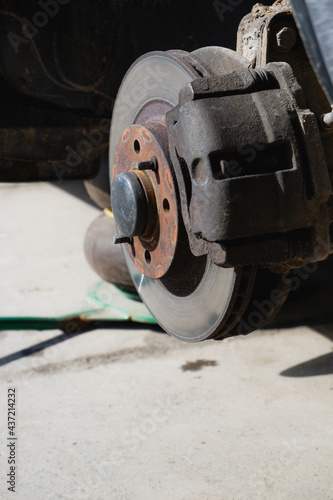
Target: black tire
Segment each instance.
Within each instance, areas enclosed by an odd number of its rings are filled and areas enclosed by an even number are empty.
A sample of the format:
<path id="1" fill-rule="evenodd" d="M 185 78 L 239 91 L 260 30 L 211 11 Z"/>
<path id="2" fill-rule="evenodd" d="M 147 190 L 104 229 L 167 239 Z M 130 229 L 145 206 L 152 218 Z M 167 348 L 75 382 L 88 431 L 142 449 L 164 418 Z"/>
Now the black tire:
<path id="1" fill-rule="evenodd" d="M 117 235 L 116 229 L 116 225 L 113 219 L 104 213 L 95 219 L 88 229 L 86 235 L 84 245 L 84 249 L 87 260 L 94 271 L 103 279 L 128 291 L 136 291 L 128 270 L 121 246 L 113 244 L 113 237 Z"/>
<path id="2" fill-rule="evenodd" d="M 108 150 L 103 157 L 98 175 L 94 178 L 88 181 L 85 181 L 84 184 L 87 192 L 92 201 L 99 207 L 103 209 L 106 208 L 111 209 L 110 188 L 109 165 L 108 154 Z"/>

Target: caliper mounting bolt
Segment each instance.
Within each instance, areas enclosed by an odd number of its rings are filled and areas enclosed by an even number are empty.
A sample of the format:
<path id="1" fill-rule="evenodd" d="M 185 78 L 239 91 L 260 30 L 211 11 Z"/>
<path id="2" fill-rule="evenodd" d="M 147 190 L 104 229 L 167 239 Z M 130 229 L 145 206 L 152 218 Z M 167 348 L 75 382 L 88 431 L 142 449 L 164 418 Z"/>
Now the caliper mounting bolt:
<path id="1" fill-rule="evenodd" d="M 276 37 L 276 42 L 278 47 L 286 51 L 290 51 L 294 46 L 295 45 L 297 40 L 297 36 L 296 31 L 292 28 L 288 27 L 284 27 L 279 31 L 277 32 Z"/>

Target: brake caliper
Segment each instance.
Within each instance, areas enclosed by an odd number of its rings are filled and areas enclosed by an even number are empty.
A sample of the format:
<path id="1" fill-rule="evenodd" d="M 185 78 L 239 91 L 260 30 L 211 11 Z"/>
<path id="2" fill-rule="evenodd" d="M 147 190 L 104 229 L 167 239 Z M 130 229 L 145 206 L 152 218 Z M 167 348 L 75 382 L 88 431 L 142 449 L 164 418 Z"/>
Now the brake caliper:
<path id="1" fill-rule="evenodd" d="M 181 91 L 178 106 L 167 114 L 170 150 L 180 192 L 182 214 L 187 231 L 192 252 L 196 256 L 208 254 L 215 264 L 227 267 L 260 264 L 279 272 L 311 262 L 325 259 L 331 251 L 329 230 L 330 222 L 328 200 L 332 190 L 316 117 L 306 106 L 302 91 L 295 78 L 291 67 L 285 63 L 268 63 L 263 70 L 240 69 L 223 76 L 200 78 L 186 85 Z"/>

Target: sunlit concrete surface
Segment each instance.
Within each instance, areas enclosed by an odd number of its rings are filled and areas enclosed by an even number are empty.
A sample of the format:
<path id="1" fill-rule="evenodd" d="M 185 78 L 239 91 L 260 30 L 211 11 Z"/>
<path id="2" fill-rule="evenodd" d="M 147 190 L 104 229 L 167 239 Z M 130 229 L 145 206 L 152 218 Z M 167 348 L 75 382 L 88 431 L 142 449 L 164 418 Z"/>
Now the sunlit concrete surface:
<path id="1" fill-rule="evenodd" d="M 333 325 L 264 331 L 244 337 L 192 345 L 180 343 L 159 330 L 140 326 L 124 325 L 115 329 L 86 332 L 69 338 L 59 331 L 39 332 L 0 332 L 0 498 L 32 500 L 62 499 L 71 500 L 253 500 L 326 500 L 333 499 L 333 432 L 332 428 L 333 398 Z M 77 305 L 91 284 L 99 280 L 85 262 L 82 249 L 85 230 L 100 211 L 89 203 L 79 185 L 57 187 L 49 184 L 0 185 L 1 220 L 0 225 L 0 315 L 37 314 L 60 314 Z M 16 494 L 7 491 L 7 389 L 15 386 L 17 393 L 17 461 Z"/>

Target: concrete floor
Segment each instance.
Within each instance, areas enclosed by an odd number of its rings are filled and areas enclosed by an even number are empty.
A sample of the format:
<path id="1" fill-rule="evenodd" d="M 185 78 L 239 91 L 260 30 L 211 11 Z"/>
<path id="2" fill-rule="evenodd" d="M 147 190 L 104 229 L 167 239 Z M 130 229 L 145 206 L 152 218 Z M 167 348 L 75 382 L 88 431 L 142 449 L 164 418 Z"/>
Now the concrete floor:
<path id="1" fill-rule="evenodd" d="M 0 332 L 0 499 L 133 500 L 265 500 L 333 500 L 333 419 L 333 325 L 266 331 L 217 343 L 212 341 L 197 345 L 182 344 L 155 328 L 125 325 L 116 329 L 92 331 L 68 338 L 59 331 L 39 332 Z M 85 262 L 82 250 L 85 229 L 100 211 L 88 203 L 80 185 L 0 185 L 1 220 L 0 225 L 0 316 L 24 314 L 59 314 L 69 312 L 84 300 L 86 289 L 99 280 Z M 7 388 L 15 386 L 17 391 L 17 475 L 16 494 L 7 491 Z"/>

